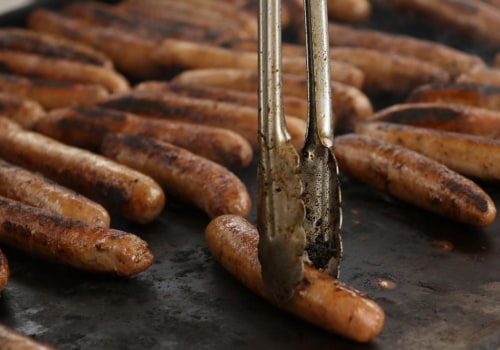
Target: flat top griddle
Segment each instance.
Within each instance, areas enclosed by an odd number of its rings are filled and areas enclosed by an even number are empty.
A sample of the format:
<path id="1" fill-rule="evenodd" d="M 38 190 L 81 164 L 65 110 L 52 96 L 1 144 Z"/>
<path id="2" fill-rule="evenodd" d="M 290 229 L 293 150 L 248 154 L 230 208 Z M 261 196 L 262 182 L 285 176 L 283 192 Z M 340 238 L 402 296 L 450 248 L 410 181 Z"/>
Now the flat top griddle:
<path id="1" fill-rule="evenodd" d="M 170 201 L 163 215 L 152 224 L 140 226 L 114 220 L 111 226 L 133 232 L 148 241 L 155 258 L 153 267 L 130 279 L 91 274 L 38 260 L 3 246 L 11 267 L 11 278 L 0 299 L 0 322 L 60 349 L 280 349 L 496 349 L 500 348 L 500 219 L 487 229 L 477 229 L 454 223 L 399 201 L 349 178 L 342 177 L 344 223 L 343 230 L 345 253 L 342 265 L 341 279 L 367 293 L 383 307 L 386 313 L 385 329 L 376 340 L 368 344 L 358 344 L 328 333 L 277 309 L 242 286 L 212 258 L 205 245 L 203 232 L 210 219 L 201 211 Z M 247 169 L 237 172 L 248 186 L 251 193 L 255 195 L 256 161 Z M 29 7 L 0 17 L 2 25 L 22 24 Z M 497 203 L 500 207 L 500 185 L 481 184 Z M 375 19 L 368 26 L 376 27 L 388 21 L 385 13 L 375 13 Z M 386 281 L 394 284 L 392 289 L 383 286 Z M 255 222 L 255 209 L 249 219 Z"/>

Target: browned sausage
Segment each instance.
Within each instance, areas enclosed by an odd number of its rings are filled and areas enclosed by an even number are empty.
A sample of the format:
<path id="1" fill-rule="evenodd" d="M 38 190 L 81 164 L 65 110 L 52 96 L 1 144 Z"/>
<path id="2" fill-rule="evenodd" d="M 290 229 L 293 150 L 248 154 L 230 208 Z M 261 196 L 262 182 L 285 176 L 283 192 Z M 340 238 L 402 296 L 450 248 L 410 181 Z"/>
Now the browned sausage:
<path id="1" fill-rule="evenodd" d="M 500 111 L 500 86 L 494 86 L 476 83 L 463 83 L 455 82 L 440 84 L 440 83 L 424 85 L 413 90 L 407 97 L 407 102 L 413 103 L 424 102 L 455 103 L 473 106 Z"/>
<path id="2" fill-rule="evenodd" d="M 500 43 L 500 11 L 495 7 L 479 1 L 449 0 L 388 0 L 388 3 L 397 9 L 408 13 L 421 15 L 423 21 L 432 21 L 439 24 L 444 30 L 452 30 L 459 33 L 462 37 L 467 35 L 480 41 L 481 44 L 490 45 L 497 48 Z"/>
<path id="3" fill-rule="evenodd" d="M 9 264 L 7 258 L 4 253 L 0 250 L 0 292 L 3 291 L 8 283 L 10 276 L 10 269 Z"/>
<path id="4" fill-rule="evenodd" d="M 215 86 L 209 86 L 194 84 L 185 84 L 166 81 L 144 81 L 135 86 L 135 90 L 145 90 L 160 91 L 164 93 L 172 93 L 188 97 L 207 99 L 223 102 L 227 102 L 257 108 L 258 104 L 258 96 L 257 92 L 243 91 L 232 89 L 227 89 Z M 288 95 L 283 97 L 283 106 L 286 114 L 305 119 L 307 118 L 307 100 L 297 97 Z"/>
<path id="5" fill-rule="evenodd" d="M 14 75 L 4 74 L 0 74 L 0 92 L 14 95 L 36 101 L 42 106 L 47 109 L 63 107 L 74 105 L 90 105 L 109 96 L 109 93 L 103 86 L 83 84 L 68 82 L 61 82 L 22 77 Z"/>
<path id="6" fill-rule="evenodd" d="M 68 40 L 60 37 L 31 30 L 22 28 L 4 28 L 0 30 L 0 48 L 4 50 L 17 51 L 38 54 L 47 57 L 60 58 L 90 64 L 96 65 L 112 69 L 113 65 L 112 61 L 104 54 L 88 46 L 75 41 Z"/>
<path id="7" fill-rule="evenodd" d="M 330 33 L 329 37 L 331 46 L 348 46 L 361 47 L 378 50 L 385 52 L 395 52 L 425 61 L 431 62 L 439 66 L 448 71 L 451 76 L 455 77 L 462 73 L 467 72 L 478 67 L 483 67 L 486 65 L 482 59 L 477 56 L 466 53 L 452 48 L 439 43 L 415 38 L 409 36 L 387 33 L 380 31 L 365 29 L 356 29 L 341 25 L 330 23 L 329 28 Z"/>
<path id="8" fill-rule="evenodd" d="M 0 197 L 0 242 L 38 257 L 84 270 L 128 276 L 136 274 L 145 270 L 151 265 L 153 257 L 148 247 L 147 243 L 134 234 L 118 230 L 89 225 L 79 220 L 62 216 L 42 208 L 32 207 L 10 199 Z"/>
<path id="9" fill-rule="evenodd" d="M 46 112 L 40 104 L 35 101 L 18 96 L 13 94 L 3 93 L 0 92 L 0 114 L 13 120 L 25 128 L 29 129 L 33 127 L 36 122 L 41 118 L 45 116 Z"/>
<path id="10" fill-rule="evenodd" d="M 188 69 L 226 68 L 245 69 L 258 71 L 258 56 L 257 52 L 253 52 L 229 49 L 218 46 L 168 38 L 162 41 L 155 52 L 155 58 L 159 65 L 168 67 L 173 66 L 177 66 Z M 331 63 L 331 76 L 332 80 L 340 82 L 360 88 L 363 86 L 364 76 L 363 72 L 359 69 L 347 63 L 333 60 Z M 301 75 L 306 76 L 306 63 L 305 58 L 299 57 L 283 57 L 282 62 L 282 69 L 283 73 Z"/>
<path id="11" fill-rule="evenodd" d="M 406 94 L 412 89 L 420 85 L 432 82 L 447 82 L 450 78 L 449 73 L 441 67 L 432 63 L 404 55 L 393 52 L 384 52 L 376 50 L 359 47 L 334 47 L 329 50 L 332 62 L 345 62 L 360 69 L 364 75 L 362 89 L 371 93 L 385 93 Z M 305 51 L 303 46 L 287 43 L 282 45 L 283 58 L 283 62 L 293 61 L 292 57 L 304 57 Z M 254 51 L 258 50 L 258 42 L 254 39 L 236 39 L 225 43 L 225 45 L 239 50 Z M 290 73 L 297 73 L 305 75 L 303 67 L 301 71 L 297 69 Z M 343 67 L 332 65 L 332 71 L 338 71 Z"/>
<path id="12" fill-rule="evenodd" d="M 38 174 L 29 171 L 0 159 L 0 196 L 10 198 L 32 206 L 48 209 L 61 215 L 78 219 L 92 225 L 105 227 L 109 227 L 110 221 L 110 217 L 108 213 L 102 206 L 71 190 L 55 183 Z"/>
<path id="13" fill-rule="evenodd" d="M 248 140 L 255 150 L 258 146 L 257 137 L 258 109 L 229 103 L 184 97 L 167 94 L 160 94 L 149 91 L 136 91 L 131 94 L 114 97 L 98 104 L 102 107 L 130 112 L 138 115 L 197 124 L 209 125 L 228 129 L 238 133 Z M 295 147 L 302 147 L 305 135 L 306 125 L 304 120 L 293 117 L 286 117 L 287 125 Z"/>
<path id="14" fill-rule="evenodd" d="M 48 345 L 41 342 L 35 340 L 30 337 L 4 325 L 0 325 L 0 348 L 7 350 L 55 350 L 54 348 Z"/>
<path id="15" fill-rule="evenodd" d="M 365 94 L 355 87 L 332 81 L 331 83 L 332 91 L 332 108 L 335 115 L 335 127 L 340 132 L 344 132 L 352 130 L 353 125 L 356 121 L 365 119 L 373 113 L 373 108 L 370 100 Z M 257 73 L 251 70 L 227 69 L 202 69 L 186 71 L 176 76 L 173 80 L 180 83 L 208 86 L 214 86 L 239 90 L 253 92 L 257 91 L 257 86 L 258 78 Z M 305 99 L 307 98 L 307 81 L 305 76 L 283 74 L 282 78 L 282 89 L 285 96 L 293 96 Z"/>
<path id="16" fill-rule="evenodd" d="M 132 135 L 119 135 L 109 134 L 104 138 L 101 150 L 104 155 L 119 162 L 151 176 L 161 185 L 166 192 L 175 196 L 186 202 L 192 203 L 204 211 L 208 216 L 213 217 L 224 214 L 231 214 L 247 216 L 251 208 L 251 201 L 246 187 L 237 176 L 225 168 L 217 164 L 170 144 L 150 138 Z"/>
<path id="17" fill-rule="evenodd" d="M 456 82 L 472 83 L 476 83 L 500 87 L 500 69 L 494 68 L 479 68 L 462 74 L 456 78 Z"/>
<path id="18" fill-rule="evenodd" d="M 500 8 L 500 0 L 479 0 L 482 1 L 498 8 Z"/>
<path id="19" fill-rule="evenodd" d="M 136 78 L 150 78 L 158 76 L 159 70 L 152 58 L 152 54 L 156 48 L 156 41 L 138 37 L 125 32 L 118 31 L 113 28 L 93 27 L 81 20 L 66 17 L 55 12 L 40 8 L 31 12 L 27 19 L 27 24 L 30 28 L 87 44 L 103 52 L 109 56 L 115 64 L 116 68 L 130 76 Z"/>
<path id="20" fill-rule="evenodd" d="M 66 81 L 87 84 L 101 85 L 112 92 L 124 92 L 130 89 L 128 81 L 120 74 L 112 70 L 98 66 L 64 59 L 47 57 L 36 54 L 8 51 L 0 51 L 0 63 L 2 71 L 13 74 L 44 79 L 58 81 Z"/>
<path id="21" fill-rule="evenodd" d="M 169 1 L 163 2 L 147 1 L 128 1 L 123 3 L 120 7 L 128 9 L 131 13 L 142 13 L 147 18 L 158 19 L 166 21 L 174 21 L 182 23 L 186 23 L 192 26 L 204 28 L 205 30 L 216 31 L 216 35 L 221 30 L 225 32 L 232 32 L 234 37 L 257 37 L 258 31 L 257 16 L 253 13 L 249 13 L 239 5 L 234 2 L 219 3 L 211 1 Z"/>
<path id="22" fill-rule="evenodd" d="M 351 176 L 376 188 L 387 192 L 396 198 L 415 205 L 453 220 L 476 226 L 489 226 L 496 218 L 496 209 L 494 203 L 488 195 L 475 183 L 451 170 L 444 165 L 414 151 L 395 145 L 381 141 L 375 138 L 357 134 L 350 134 L 336 137 L 335 152 L 341 170 Z"/>
<path id="23" fill-rule="evenodd" d="M 163 210 L 165 199 L 162 189 L 154 180 L 143 174 L 96 154 L 74 147 L 66 145 L 39 133 L 23 130 L 20 126 L 5 118 L 0 117 L 0 157 L 15 164 L 38 171 L 62 185 L 70 188 L 96 201 L 112 212 L 118 212 L 126 218 L 135 222 L 144 223 L 154 220 Z"/>
<path id="24" fill-rule="evenodd" d="M 500 140 L 494 140 L 489 138 L 444 131 L 404 125 L 380 122 L 366 122 L 357 125 L 356 132 L 365 134 L 386 142 L 396 144 L 418 152 L 443 164 L 451 169 L 467 176 L 484 180 L 495 181 L 500 180 Z"/>
<path id="25" fill-rule="evenodd" d="M 38 121 L 34 130 L 68 144 L 93 150 L 98 150 L 105 134 L 122 132 L 153 137 L 171 143 L 229 167 L 247 167 L 253 158 L 253 150 L 248 141 L 238 134 L 227 129 L 151 118 L 142 118 L 130 113 L 96 107 L 74 107 L 54 110 Z"/>
<path id="26" fill-rule="evenodd" d="M 293 298 L 288 302 L 275 305 L 294 315 L 329 331 L 359 342 L 368 342 L 377 336 L 382 329 L 384 321 L 384 312 L 378 304 L 353 288 L 310 266 L 305 263 L 303 280 L 295 289 Z M 255 293 L 273 303 L 274 300 L 262 281 L 261 270 L 257 252 L 258 236 L 257 229 L 242 217 L 231 215 L 225 215 L 215 218 L 210 222 L 205 231 L 205 236 L 209 250 L 218 262 L 243 284 Z"/>
<path id="27" fill-rule="evenodd" d="M 357 23 L 364 22 L 368 20 L 371 14 L 371 3 L 367 0 L 328 0 L 327 3 L 328 15 L 330 19 L 339 21 L 344 22 L 353 23 Z"/>
<path id="28" fill-rule="evenodd" d="M 381 110 L 373 115 L 369 120 L 410 125 L 461 133 L 494 138 L 500 138 L 500 112 L 492 111 L 481 108 L 476 108 L 458 104 L 452 104 L 436 102 L 430 102 L 428 103 L 409 103 L 397 104 Z"/>

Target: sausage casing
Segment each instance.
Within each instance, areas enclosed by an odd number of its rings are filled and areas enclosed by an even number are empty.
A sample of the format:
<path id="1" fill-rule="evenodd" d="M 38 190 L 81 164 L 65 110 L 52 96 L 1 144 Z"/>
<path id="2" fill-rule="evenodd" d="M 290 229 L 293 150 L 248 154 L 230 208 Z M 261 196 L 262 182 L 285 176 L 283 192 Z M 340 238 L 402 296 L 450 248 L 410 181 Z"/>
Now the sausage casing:
<path id="1" fill-rule="evenodd" d="M 359 342 L 368 342 L 378 335 L 382 329 L 384 321 L 384 313 L 378 304 L 353 288 L 310 266 L 305 263 L 303 280 L 296 288 L 292 299 L 288 302 L 275 305 L 294 315 L 327 330 Z M 257 229 L 242 217 L 231 215 L 226 215 L 215 218 L 210 222 L 205 231 L 205 236 L 209 250 L 218 262 L 243 284 L 251 290 L 271 302 L 275 300 L 265 286 L 261 274 L 261 268 L 258 258 L 258 234 Z"/>
<path id="2" fill-rule="evenodd" d="M 75 192 L 69 189 L 59 185 L 40 175 L 14 165 L 0 159 L 0 196 L 10 198 L 32 206 L 48 209 L 63 216 L 72 217 L 96 226 L 109 227 L 110 221 L 110 217 L 108 213 L 102 206 Z"/>
<path id="3" fill-rule="evenodd" d="M 251 201 L 246 187 L 237 176 L 225 168 L 215 163 L 173 145 L 150 138 L 131 135 L 118 135 L 108 134 L 104 139 L 101 147 L 102 153 L 108 157 L 149 175 L 161 185 L 167 193 L 175 196 L 186 202 L 192 203 L 206 212 L 208 216 L 213 217 L 224 214 L 231 214 L 247 216 L 251 208 Z"/>
<path id="4" fill-rule="evenodd" d="M 28 206 L 16 201 L 0 196 L 0 242 L 38 257 L 77 268 L 95 272 L 110 273 L 125 276 L 136 274 L 145 270 L 151 265 L 153 257 L 148 247 L 147 243 L 134 234 L 118 230 L 89 225 L 79 220 L 62 216 L 45 209 Z"/>
<path id="5" fill-rule="evenodd" d="M 337 136 L 335 147 L 335 154 L 339 163 L 339 168 L 344 172 L 376 188 L 387 192 L 396 198 L 456 221 L 476 226 L 489 226 L 496 218 L 496 208 L 494 203 L 491 199 L 477 184 L 453 171 L 444 165 L 414 151 L 364 135 L 356 134 Z"/>
<path id="6" fill-rule="evenodd" d="M 253 151 L 249 142 L 240 135 L 231 130 L 204 125 L 196 125 L 180 122 L 150 118 L 142 118 L 132 114 L 121 111 L 95 107 L 74 107 L 62 109 L 53 110 L 35 124 L 35 130 L 68 144 L 93 150 L 98 150 L 105 134 L 120 132 L 148 136 L 171 143 L 219 163 L 229 167 L 244 167 L 250 164 L 253 157 Z"/>
<path id="7" fill-rule="evenodd" d="M 66 145 L 39 133 L 23 130 L 20 126 L 5 118 L 0 118 L 0 156 L 13 163 L 41 173 L 62 185 L 70 188 L 98 202 L 111 212 L 117 212 L 129 220 L 141 223 L 146 223 L 155 219 L 163 209 L 165 201 L 165 197 L 162 189 L 153 179 L 141 173 L 101 156 L 82 149 Z"/>

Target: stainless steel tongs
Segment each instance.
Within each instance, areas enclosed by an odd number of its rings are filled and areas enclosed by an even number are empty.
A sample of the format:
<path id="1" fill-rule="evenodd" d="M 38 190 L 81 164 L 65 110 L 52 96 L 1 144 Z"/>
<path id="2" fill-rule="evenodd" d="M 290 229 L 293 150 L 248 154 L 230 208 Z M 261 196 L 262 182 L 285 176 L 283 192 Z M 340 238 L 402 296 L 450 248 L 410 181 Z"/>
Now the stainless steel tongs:
<path id="1" fill-rule="evenodd" d="M 337 163 L 333 153 L 333 116 L 331 102 L 331 94 L 328 25 L 326 0 L 304 0 L 305 16 L 308 91 L 308 125 L 305 143 L 299 155 L 291 143 L 287 129 L 282 105 L 281 38 L 281 0 L 259 0 L 259 127 L 260 161 L 258 169 L 257 224 L 260 236 L 259 243 L 259 257 L 262 267 L 262 275 L 266 286 L 278 301 L 286 301 L 292 297 L 294 288 L 302 279 L 304 261 L 338 278 L 340 260 L 342 253 L 341 229 L 342 215 Z"/>

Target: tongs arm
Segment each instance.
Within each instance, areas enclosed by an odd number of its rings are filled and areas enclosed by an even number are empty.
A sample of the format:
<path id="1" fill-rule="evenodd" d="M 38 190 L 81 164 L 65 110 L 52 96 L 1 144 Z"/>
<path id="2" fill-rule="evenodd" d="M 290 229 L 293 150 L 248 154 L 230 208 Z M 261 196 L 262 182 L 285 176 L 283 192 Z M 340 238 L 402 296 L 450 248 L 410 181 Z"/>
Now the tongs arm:
<path id="1" fill-rule="evenodd" d="M 303 271 L 302 257 L 305 245 L 305 233 L 302 225 L 304 217 L 304 207 L 301 199 L 302 185 L 298 173 L 299 157 L 290 141 L 290 136 L 287 130 L 282 106 L 281 71 L 281 4 L 279 0 L 260 0 L 259 23 L 259 128 L 260 160 L 258 168 L 257 217 L 257 225 L 260 236 L 258 248 L 264 282 L 277 300 L 286 301 L 292 296 L 293 290 L 302 277 Z"/>

